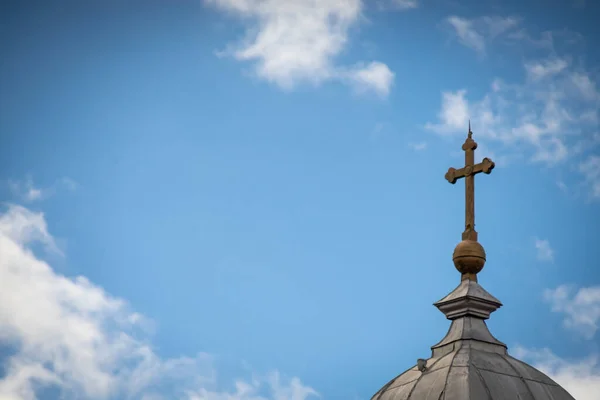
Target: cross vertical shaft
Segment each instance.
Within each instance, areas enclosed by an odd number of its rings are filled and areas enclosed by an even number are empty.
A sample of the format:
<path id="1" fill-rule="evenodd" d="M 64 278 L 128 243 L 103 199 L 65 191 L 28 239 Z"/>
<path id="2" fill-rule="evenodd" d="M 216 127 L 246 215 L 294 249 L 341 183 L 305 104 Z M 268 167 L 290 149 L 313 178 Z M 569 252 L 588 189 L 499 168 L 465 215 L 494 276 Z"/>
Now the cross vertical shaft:
<path id="1" fill-rule="evenodd" d="M 445 178 L 453 185 L 459 178 L 465 178 L 465 229 L 462 235 L 463 240 L 477 241 L 478 237 L 475 228 L 475 206 L 474 179 L 475 175 L 482 172 L 488 175 L 495 166 L 494 162 L 488 158 L 484 158 L 481 163 L 475 164 L 474 159 L 474 152 L 477 147 L 477 143 L 472 138 L 472 133 L 469 122 L 469 129 L 467 138 L 462 146 L 462 150 L 465 151 L 465 166 L 459 169 L 450 168 L 446 174 Z"/>
<path id="2" fill-rule="evenodd" d="M 465 151 L 465 167 L 472 172 L 465 177 L 465 230 L 462 235 L 462 240 L 472 240 L 477 241 L 477 232 L 475 231 L 475 227 L 474 186 L 474 175 L 472 171 L 474 164 L 474 151 L 477 145 L 471 138 L 471 133 L 469 129 L 469 135 L 465 144 L 470 146 L 466 149 L 464 145 L 463 148 Z M 469 138 L 474 144 L 469 143 Z"/>

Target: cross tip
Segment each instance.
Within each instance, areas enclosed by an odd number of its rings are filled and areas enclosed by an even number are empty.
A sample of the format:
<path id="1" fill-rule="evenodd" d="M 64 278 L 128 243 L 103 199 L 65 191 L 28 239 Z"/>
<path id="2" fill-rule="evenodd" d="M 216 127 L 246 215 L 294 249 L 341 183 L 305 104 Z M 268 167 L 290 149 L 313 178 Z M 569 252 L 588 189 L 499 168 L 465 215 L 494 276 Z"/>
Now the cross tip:
<path id="1" fill-rule="evenodd" d="M 470 118 L 468 121 L 468 137 L 470 138 L 472 137 L 472 133 L 471 129 Z"/>

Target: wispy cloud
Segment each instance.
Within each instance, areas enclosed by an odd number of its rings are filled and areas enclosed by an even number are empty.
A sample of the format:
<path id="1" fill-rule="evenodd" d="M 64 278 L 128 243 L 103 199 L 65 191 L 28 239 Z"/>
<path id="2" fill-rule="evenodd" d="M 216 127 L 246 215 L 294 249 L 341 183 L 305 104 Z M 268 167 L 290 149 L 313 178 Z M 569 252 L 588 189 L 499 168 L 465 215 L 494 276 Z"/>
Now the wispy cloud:
<path id="1" fill-rule="evenodd" d="M 31 177 L 29 176 L 23 181 L 9 181 L 8 183 L 11 191 L 13 195 L 19 197 L 19 200 L 30 203 L 44 198 L 48 195 L 47 191 L 35 186 Z"/>
<path id="2" fill-rule="evenodd" d="M 43 187 L 35 185 L 31 176 L 27 176 L 23 181 L 12 180 L 8 181 L 8 185 L 12 194 L 18 198 L 18 200 L 27 203 L 44 200 L 53 195 L 62 188 L 73 192 L 78 186 L 76 182 L 69 178 L 64 177 L 54 182 L 51 186 Z"/>
<path id="3" fill-rule="evenodd" d="M 469 19 L 457 16 L 449 16 L 446 20 L 460 43 L 465 46 L 470 48 L 482 55 L 486 52 L 487 44 L 499 36 L 507 32 L 517 26 L 519 22 L 517 18 L 512 17 L 486 16 L 474 19 Z"/>
<path id="4" fill-rule="evenodd" d="M 485 52 L 485 40 L 482 34 L 473 28 L 472 22 L 464 18 L 454 16 L 450 16 L 447 20 L 454 30 L 457 37 L 462 44 L 476 51 L 481 53 Z"/>
<path id="5" fill-rule="evenodd" d="M 392 87 L 394 80 L 394 75 L 388 67 L 388 66 L 380 62 L 372 62 L 365 66 L 361 65 L 351 68 L 344 72 L 341 69 L 338 73 L 340 78 L 342 78 L 352 85 L 355 90 L 360 94 L 367 92 L 372 91 L 384 97 L 388 96 Z"/>
<path id="6" fill-rule="evenodd" d="M 518 345 L 512 352 L 517 358 L 522 359 L 530 363 L 536 368 L 549 376 L 569 392 L 572 396 L 578 400 L 596 400 L 600 391 L 600 361 L 597 354 L 591 355 L 582 359 L 575 359 L 571 360 L 560 358 L 548 349 L 527 349 Z"/>
<path id="7" fill-rule="evenodd" d="M 535 246 L 537 253 L 537 260 L 543 261 L 550 262 L 554 260 L 554 251 L 550 245 L 549 240 L 543 240 L 535 237 Z"/>
<path id="8" fill-rule="evenodd" d="M 428 123 L 425 125 L 426 129 L 434 131 L 440 134 L 455 134 L 458 132 L 464 132 L 467 126 L 472 106 L 470 106 L 468 101 L 465 96 L 467 91 L 464 89 L 453 92 L 442 92 L 442 100 L 441 109 L 438 115 L 439 123 Z"/>
<path id="9" fill-rule="evenodd" d="M 230 45 L 224 53 L 238 60 L 252 62 L 257 76 L 275 84 L 284 89 L 290 90 L 303 83 L 318 85 L 326 81 L 336 80 L 350 85 L 360 92 L 370 91 L 382 96 L 388 95 L 394 80 L 394 74 L 387 65 L 379 61 L 360 63 L 353 66 L 339 66 L 334 63 L 334 59 L 347 46 L 349 29 L 358 22 L 361 16 L 362 4 L 361 0 L 349 0 L 345 1 L 331 0 L 300 2 L 285 2 L 274 0 L 259 1 L 253 0 L 204 0 L 208 5 L 252 21 L 252 25 L 246 32 L 245 38 L 239 43 Z"/>
<path id="10" fill-rule="evenodd" d="M 471 99 L 466 89 L 443 91 L 437 121 L 425 123 L 425 128 L 440 135 L 464 135 L 469 117 L 477 137 L 495 143 L 501 151 L 512 157 L 524 157 L 533 162 L 552 166 L 568 163 L 582 174 L 581 178 L 586 184 L 594 199 L 600 199 L 600 167 L 593 153 L 600 141 L 596 139 L 600 130 L 598 111 L 600 107 L 600 93 L 592 73 L 583 66 L 569 61 L 571 57 L 562 57 L 552 54 L 548 57 L 525 61 L 524 65 L 524 81 L 509 84 L 498 77 L 492 81 L 489 90 L 479 99 Z M 572 40 L 572 35 L 566 35 L 565 40 Z M 552 49 L 559 46 L 553 42 Z M 550 36 L 553 40 L 561 36 Z"/>
<path id="11" fill-rule="evenodd" d="M 62 177 L 64 178 L 59 179 L 55 185 L 60 185 L 70 191 L 76 191 L 79 186 L 79 184 L 72 179 L 67 177 Z"/>
<path id="12" fill-rule="evenodd" d="M 418 1 L 416 0 L 391 0 L 391 5 L 396 8 L 402 10 L 417 8 L 418 6 Z"/>
<path id="13" fill-rule="evenodd" d="M 422 151 L 426 149 L 427 147 L 427 142 L 419 142 L 417 143 L 410 143 L 409 145 L 413 150 L 418 151 Z"/>
<path id="14" fill-rule="evenodd" d="M 560 180 L 556 182 L 557 186 L 561 191 L 566 192 L 568 191 L 568 186 L 561 180 Z"/>
<path id="15" fill-rule="evenodd" d="M 533 62 L 529 62 L 525 64 L 525 68 L 527 72 L 529 78 L 536 81 L 546 78 L 551 77 L 561 72 L 566 69 L 568 65 L 567 61 L 559 58 L 542 60 Z"/>
<path id="16" fill-rule="evenodd" d="M 588 357 L 566 359 L 558 356 L 548 349 L 529 349 L 522 346 L 516 346 L 511 352 L 516 358 L 524 360 L 547 375 L 559 384 L 578 400 L 596 400 L 600 391 L 600 356 L 595 352 L 589 353 Z M 598 329 L 598 324 L 600 320 L 600 286 L 584 287 L 578 289 L 573 286 L 562 285 L 554 289 L 548 289 L 544 291 L 544 299 L 550 303 L 553 312 L 563 313 L 565 315 L 564 324 L 567 328 L 572 329 L 589 339 L 593 338 Z"/>
<path id="17" fill-rule="evenodd" d="M 579 168 L 580 172 L 584 175 L 586 182 L 590 189 L 590 193 L 593 199 L 600 199 L 600 156 L 594 155 L 589 155 L 584 161 L 580 163 Z"/>
<path id="18" fill-rule="evenodd" d="M 39 391 L 50 388 L 57 390 L 67 398 L 103 399 L 110 398 L 152 399 L 252 400 L 287 399 L 303 400 L 317 395 L 314 390 L 304 385 L 296 378 L 286 379 L 276 372 L 246 380 L 239 380 L 228 389 L 219 385 L 216 379 L 216 370 L 212 357 L 203 353 L 189 357 L 163 359 L 153 351 L 146 329 L 148 325 L 145 318 L 131 310 L 125 301 L 110 295 L 84 277 L 68 278 L 57 273 L 43 260 L 36 257 L 29 247 L 37 241 L 50 248 L 54 247 L 54 240 L 48 232 L 44 216 L 19 206 L 11 206 L 0 215 L 0 281 L 4 284 L 0 294 L 0 339 L 15 350 L 10 354 L 3 353 L 4 374 L 0 381 L 0 398 L 7 399 L 32 400 L 39 398 Z"/>
<path id="19" fill-rule="evenodd" d="M 466 97 L 467 91 L 463 89 L 453 92 L 443 92 L 441 110 L 438 115 L 439 123 L 426 123 L 425 128 L 440 134 L 463 134 L 470 116 L 478 136 L 501 142 L 504 146 L 512 146 L 516 151 L 531 150 L 531 160 L 553 164 L 568 157 L 568 148 L 565 140 L 576 136 L 577 131 L 573 132 L 577 115 L 575 108 L 580 107 L 580 102 L 575 105 L 566 99 L 565 92 L 556 88 L 538 87 L 534 85 L 506 85 L 499 80 L 492 83 L 491 91 L 478 101 L 470 102 Z M 586 107 L 593 107 L 591 103 Z"/>
<path id="20" fill-rule="evenodd" d="M 570 78 L 574 87 L 581 95 L 585 100 L 592 101 L 596 101 L 600 100 L 600 94 L 597 89 L 596 83 L 592 80 L 588 74 L 580 72 L 574 72 L 570 74 Z"/>
<path id="21" fill-rule="evenodd" d="M 589 339 L 593 338 L 599 328 L 600 318 L 600 286 L 583 287 L 579 288 L 568 285 L 561 285 L 554 289 L 549 289 L 545 290 L 544 295 L 545 300 L 550 303 L 552 311 L 564 314 L 564 323 L 566 327 L 579 333 Z"/>
<path id="22" fill-rule="evenodd" d="M 387 11 L 385 12 L 394 11 L 402 11 L 413 10 L 419 7 L 420 0 L 376 0 L 374 3 L 366 2 L 367 5 L 374 4 L 378 11 Z"/>

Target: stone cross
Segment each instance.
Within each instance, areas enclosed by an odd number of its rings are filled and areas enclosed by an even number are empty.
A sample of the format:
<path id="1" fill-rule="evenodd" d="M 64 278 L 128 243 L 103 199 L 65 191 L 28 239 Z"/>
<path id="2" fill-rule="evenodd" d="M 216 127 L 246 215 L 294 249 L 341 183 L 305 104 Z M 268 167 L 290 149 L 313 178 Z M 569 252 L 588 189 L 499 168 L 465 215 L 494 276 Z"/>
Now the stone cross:
<path id="1" fill-rule="evenodd" d="M 465 166 L 457 170 L 451 167 L 444 177 L 453 185 L 457 180 L 464 177 L 465 179 L 465 194 L 466 198 L 465 219 L 465 230 L 462 235 L 462 240 L 468 240 L 477 241 L 477 233 L 475 229 L 474 190 L 474 176 L 481 172 L 489 174 L 496 165 L 490 158 L 484 158 L 482 163 L 474 164 L 474 152 L 477 147 L 477 143 L 472 138 L 472 134 L 469 120 L 469 127 L 468 136 L 462 147 L 465 152 Z"/>

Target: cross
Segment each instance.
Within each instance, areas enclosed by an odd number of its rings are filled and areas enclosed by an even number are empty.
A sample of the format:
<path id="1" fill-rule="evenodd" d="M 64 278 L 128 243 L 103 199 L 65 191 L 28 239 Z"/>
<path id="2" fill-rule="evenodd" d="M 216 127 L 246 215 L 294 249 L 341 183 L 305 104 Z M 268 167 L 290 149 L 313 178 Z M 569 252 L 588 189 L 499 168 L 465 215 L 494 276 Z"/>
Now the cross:
<path id="1" fill-rule="evenodd" d="M 464 177 L 465 179 L 465 194 L 466 198 L 465 219 L 465 230 L 462 235 L 462 240 L 470 240 L 477 241 L 477 233 L 475 229 L 474 190 L 474 176 L 481 172 L 489 175 L 496 164 L 490 158 L 484 158 L 481 163 L 474 164 L 474 152 L 477 147 L 477 143 L 472 138 L 471 126 L 469 120 L 469 127 L 468 136 L 462 147 L 465 152 L 465 166 L 457 170 L 451 167 L 444 177 L 453 185 L 457 180 Z"/>

